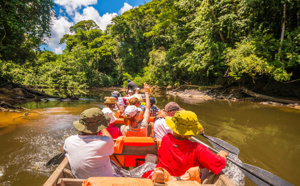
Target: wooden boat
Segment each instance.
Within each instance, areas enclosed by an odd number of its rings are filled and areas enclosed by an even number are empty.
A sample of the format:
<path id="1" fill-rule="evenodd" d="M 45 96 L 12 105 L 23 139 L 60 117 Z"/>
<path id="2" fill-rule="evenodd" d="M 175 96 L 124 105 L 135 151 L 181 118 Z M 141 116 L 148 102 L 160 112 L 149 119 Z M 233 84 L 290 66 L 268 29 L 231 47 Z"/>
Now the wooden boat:
<path id="1" fill-rule="evenodd" d="M 115 151 L 111 158 L 116 164 L 123 168 L 136 167 L 143 163 L 144 157 L 148 154 L 153 154 L 157 155 L 157 150 L 161 142 L 156 140 L 150 137 L 122 137 L 115 141 Z M 84 179 L 75 179 L 70 169 L 70 168 L 67 156 L 56 169 L 45 183 L 44 186 L 80 186 L 84 183 Z M 115 185 L 166 185 L 157 183 L 153 184 L 151 180 L 143 178 L 113 177 L 113 179 L 110 177 L 104 177 L 99 185 L 114 185 L 112 184 L 108 184 L 104 181 L 114 182 Z M 202 185 L 206 186 L 210 185 L 221 186 L 234 186 L 235 184 L 223 173 L 216 175 L 212 173 L 209 173 L 208 177 L 202 181 Z M 124 184 L 126 181 L 130 184 Z"/>

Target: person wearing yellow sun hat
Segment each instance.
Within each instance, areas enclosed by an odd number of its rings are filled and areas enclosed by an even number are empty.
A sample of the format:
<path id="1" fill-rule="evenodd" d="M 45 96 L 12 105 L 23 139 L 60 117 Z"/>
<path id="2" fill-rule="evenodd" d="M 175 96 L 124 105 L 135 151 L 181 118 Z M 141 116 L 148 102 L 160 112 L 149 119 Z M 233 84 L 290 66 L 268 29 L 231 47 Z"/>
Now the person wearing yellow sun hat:
<path id="1" fill-rule="evenodd" d="M 220 151 L 217 156 L 206 147 L 196 142 L 190 141 L 191 136 L 194 136 L 200 133 L 203 129 L 202 125 L 199 122 L 197 116 L 194 112 L 185 110 L 181 110 L 176 112 L 173 117 L 167 116 L 165 119 L 167 125 L 173 132 L 173 134 L 169 133 L 165 135 L 162 139 L 161 145 L 158 151 L 158 157 L 159 161 L 156 167 L 162 168 L 169 172 L 171 176 L 175 176 L 177 177 L 182 175 L 190 168 L 199 166 L 200 170 L 205 168 L 211 171 L 215 174 L 219 174 L 226 164 L 226 159 L 227 153 L 224 151 Z"/>

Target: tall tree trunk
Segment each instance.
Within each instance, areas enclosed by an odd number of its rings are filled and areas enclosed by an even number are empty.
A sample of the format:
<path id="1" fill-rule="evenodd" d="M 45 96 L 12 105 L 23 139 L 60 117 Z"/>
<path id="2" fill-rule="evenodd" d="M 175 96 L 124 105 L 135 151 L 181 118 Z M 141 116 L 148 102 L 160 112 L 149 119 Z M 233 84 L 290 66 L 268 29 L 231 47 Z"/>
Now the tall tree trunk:
<path id="1" fill-rule="evenodd" d="M 214 10 L 212 6 L 211 0 L 208 0 L 209 3 L 211 7 L 211 13 L 215 23 L 217 23 L 217 19 L 215 15 Z M 217 24 L 218 32 L 223 43 L 225 43 L 225 40 L 223 35 L 221 31 L 219 26 Z"/>
<path id="2" fill-rule="evenodd" d="M 280 60 L 281 52 L 284 39 L 285 30 L 286 16 L 286 2 L 284 2 L 283 9 L 282 25 L 281 35 L 280 42 L 280 46 L 278 52 L 278 60 Z M 282 65 L 284 66 L 283 62 Z"/>

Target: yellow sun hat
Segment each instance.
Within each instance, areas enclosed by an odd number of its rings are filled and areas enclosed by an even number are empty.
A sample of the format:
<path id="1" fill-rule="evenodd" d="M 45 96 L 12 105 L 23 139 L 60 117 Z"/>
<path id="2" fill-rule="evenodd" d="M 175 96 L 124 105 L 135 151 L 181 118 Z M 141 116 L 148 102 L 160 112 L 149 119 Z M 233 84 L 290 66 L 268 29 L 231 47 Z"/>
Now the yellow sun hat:
<path id="1" fill-rule="evenodd" d="M 197 135 L 203 128 L 201 124 L 199 122 L 197 116 L 194 112 L 185 110 L 181 110 L 181 111 L 176 112 L 174 116 L 172 117 L 167 116 L 165 119 L 167 126 L 174 132 L 180 135 L 185 135 L 183 136 L 192 135 Z"/>

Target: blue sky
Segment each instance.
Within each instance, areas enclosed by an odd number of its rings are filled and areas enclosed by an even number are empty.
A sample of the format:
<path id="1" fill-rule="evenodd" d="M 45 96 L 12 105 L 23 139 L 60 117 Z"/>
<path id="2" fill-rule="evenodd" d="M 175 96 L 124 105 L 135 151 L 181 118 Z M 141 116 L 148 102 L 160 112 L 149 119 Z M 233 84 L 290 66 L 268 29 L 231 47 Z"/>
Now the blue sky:
<path id="1" fill-rule="evenodd" d="M 84 20 L 94 20 L 102 30 L 105 30 L 107 25 L 111 23 L 111 19 L 116 16 L 120 15 L 125 12 L 133 8 L 151 1 L 152 0 L 52 0 L 56 4 L 55 8 L 56 16 L 52 18 L 51 34 L 51 38 L 47 38 L 47 45 L 40 46 L 42 49 L 46 49 L 52 51 L 57 54 L 61 54 L 63 49 L 65 48 L 65 44 L 60 45 L 59 42 L 63 35 L 69 33 L 69 28 L 74 25 L 78 22 Z"/>

